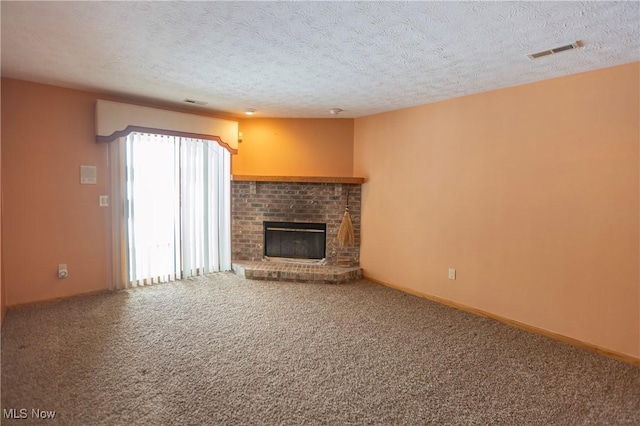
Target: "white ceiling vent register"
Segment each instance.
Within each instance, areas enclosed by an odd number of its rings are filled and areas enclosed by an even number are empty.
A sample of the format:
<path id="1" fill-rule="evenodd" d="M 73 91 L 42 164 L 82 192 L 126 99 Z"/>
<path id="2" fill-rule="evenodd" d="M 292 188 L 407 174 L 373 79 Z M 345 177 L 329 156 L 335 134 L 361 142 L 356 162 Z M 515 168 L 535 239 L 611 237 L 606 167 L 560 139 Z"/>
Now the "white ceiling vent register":
<path id="1" fill-rule="evenodd" d="M 579 40 L 573 43 L 566 45 L 547 50 L 542 51 L 526 55 L 532 60 L 545 56 L 559 53 L 561 52 L 579 48 L 584 46 L 584 42 Z"/>
<path id="2" fill-rule="evenodd" d="M 187 103 L 203 106 L 208 104 L 206 103 L 208 102 L 196 100 L 190 99 L 184 99 L 184 102 Z"/>

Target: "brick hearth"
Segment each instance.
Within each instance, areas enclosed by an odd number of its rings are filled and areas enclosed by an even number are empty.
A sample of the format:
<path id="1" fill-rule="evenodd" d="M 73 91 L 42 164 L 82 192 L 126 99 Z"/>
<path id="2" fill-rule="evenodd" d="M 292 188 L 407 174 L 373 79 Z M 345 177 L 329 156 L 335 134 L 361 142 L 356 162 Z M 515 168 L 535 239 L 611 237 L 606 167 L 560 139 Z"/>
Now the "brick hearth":
<path id="1" fill-rule="evenodd" d="M 311 283 L 342 284 L 362 279 L 362 269 L 359 267 L 340 267 L 325 265 L 311 265 L 261 261 L 238 261 L 233 263 L 233 269 L 235 273 L 248 279 L 259 280 L 288 281 L 292 282 Z"/>

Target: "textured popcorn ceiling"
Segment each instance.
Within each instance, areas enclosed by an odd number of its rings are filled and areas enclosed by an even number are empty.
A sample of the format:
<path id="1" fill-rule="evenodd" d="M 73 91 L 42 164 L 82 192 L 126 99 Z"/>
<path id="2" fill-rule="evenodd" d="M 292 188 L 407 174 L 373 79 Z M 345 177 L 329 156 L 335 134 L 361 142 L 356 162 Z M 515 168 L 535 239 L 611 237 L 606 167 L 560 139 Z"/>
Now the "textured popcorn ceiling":
<path id="1" fill-rule="evenodd" d="M 185 98 L 206 101 L 209 105 L 199 108 L 238 114 L 245 108 L 256 108 L 260 117 L 329 117 L 328 108 L 339 107 L 345 110 L 339 117 L 356 117 L 640 60 L 640 3 L 634 2 L 285 2 L 1 2 L 2 76 L 82 89 L 98 90 L 143 99 L 181 104 Z M 570 43 L 582 39 L 586 47 L 530 61 L 526 54 Z"/>

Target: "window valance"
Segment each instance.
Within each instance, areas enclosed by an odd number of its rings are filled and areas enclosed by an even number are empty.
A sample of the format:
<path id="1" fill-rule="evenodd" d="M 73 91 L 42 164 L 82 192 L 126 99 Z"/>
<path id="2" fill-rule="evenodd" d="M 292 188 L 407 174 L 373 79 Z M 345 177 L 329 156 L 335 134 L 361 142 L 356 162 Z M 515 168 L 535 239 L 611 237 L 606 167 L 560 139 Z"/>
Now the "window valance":
<path id="1" fill-rule="evenodd" d="M 234 121 L 139 106 L 103 100 L 97 100 L 96 107 L 96 142 L 111 142 L 132 132 L 142 132 L 180 136 L 198 139 L 203 139 L 215 141 L 233 154 L 237 153 L 238 141 L 238 123 Z"/>

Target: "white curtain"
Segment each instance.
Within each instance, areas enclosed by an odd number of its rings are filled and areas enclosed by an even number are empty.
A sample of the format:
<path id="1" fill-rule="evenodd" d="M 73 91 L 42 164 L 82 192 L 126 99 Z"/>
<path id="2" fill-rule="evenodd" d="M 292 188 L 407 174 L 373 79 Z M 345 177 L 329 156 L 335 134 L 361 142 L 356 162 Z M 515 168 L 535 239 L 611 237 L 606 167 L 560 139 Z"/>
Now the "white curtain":
<path id="1" fill-rule="evenodd" d="M 230 244 L 230 153 L 216 143 L 204 140 L 140 133 L 133 133 L 112 144 L 112 176 L 117 176 L 112 183 L 112 194 L 119 194 L 114 203 L 114 257 L 113 288 L 124 288 L 167 281 L 231 269 Z"/>

